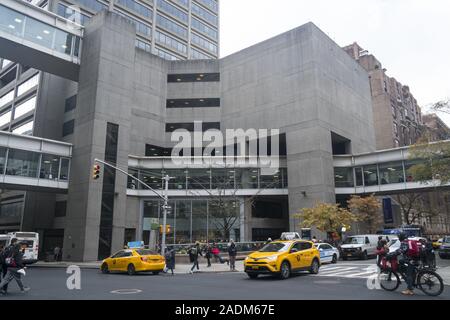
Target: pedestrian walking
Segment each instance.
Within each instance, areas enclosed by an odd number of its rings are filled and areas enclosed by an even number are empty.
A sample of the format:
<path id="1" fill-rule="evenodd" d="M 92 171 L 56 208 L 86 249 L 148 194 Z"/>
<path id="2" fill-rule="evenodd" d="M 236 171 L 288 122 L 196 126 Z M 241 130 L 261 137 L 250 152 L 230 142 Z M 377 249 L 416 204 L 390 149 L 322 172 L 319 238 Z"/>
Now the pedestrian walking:
<path id="1" fill-rule="evenodd" d="M 0 294 L 7 295 L 8 284 L 14 279 L 18 285 L 22 293 L 26 292 L 30 290 L 30 288 L 23 285 L 21 277 L 25 274 L 25 266 L 23 263 L 23 255 L 27 247 L 27 243 L 20 243 L 19 245 L 15 244 L 8 253 L 8 255 L 5 259 L 5 263 L 7 267 L 7 272 L 0 284 Z M 17 238 L 15 242 L 17 242 Z"/>
<path id="2" fill-rule="evenodd" d="M 192 275 L 194 272 L 194 270 L 196 267 L 198 272 L 200 270 L 199 265 L 198 259 L 199 255 L 202 256 L 200 245 L 199 241 L 198 243 L 197 241 L 196 244 L 192 247 L 189 249 L 189 253 L 190 259 L 193 264 L 191 269 L 190 272 Z"/>
<path id="3" fill-rule="evenodd" d="M 7 258 L 11 255 L 12 251 L 17 244 L 17 240 L 16 238 L 12 238 L 10 242 L 10 245 L 5 247 L 3 250 L 1 254 L 1 262 L 2 260 L 1 267 L 1 276 L 2 280 L 5 278 L 8 270 L 8 267 L 6 263 L 6 258 Z M 8 288 L 8 284 L 3 285 L 5 286 L 0 287 L 0 291 L 2 291 L 2 290 L 6 292 Z"/>
<path id="4" fill-rule="evenodd" d="M 59 261 L 59 255 L 60 257 L 61 248 L 57 246 L 54 249 L 54 261 Z"/>
<path id="5" fill-rule="evenodd" d="M 232 271 L 236 271 L 235 264 L 237 254 L 237 250 L 236 245 L 232 239 L 231 238 L 230 243 L 228 249 L 229 258 L 230 270 Z"/>
<path id="6" fill-rule="evenodd" d="M 167 248 L 166 250 L 165 257 L 166 263 L 166 267 L 165 271 L 166 273 L 170 270 L 173 277 L 174 273 L 175 265 L 175 258 L 176 254 L 174 248 Z"/>
<path id="7" fill-rule="evenodd" d="M 207 260 L 207 266 L 208 268 L 212 266 L 211 264 L 212 252 L 211 252 L 212 250 L 211 245 L 208 243 L 207 243 L 204 248 L 204 256 Z"/>

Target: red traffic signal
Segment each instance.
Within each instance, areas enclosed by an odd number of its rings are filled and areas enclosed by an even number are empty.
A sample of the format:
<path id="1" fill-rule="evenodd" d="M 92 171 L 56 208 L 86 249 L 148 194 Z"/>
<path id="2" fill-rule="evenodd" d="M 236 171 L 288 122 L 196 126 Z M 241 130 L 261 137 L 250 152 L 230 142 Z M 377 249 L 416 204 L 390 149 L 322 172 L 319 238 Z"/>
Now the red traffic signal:
<path id="1" fill-rule="evenodd" d="M 96 180 L 100 178 L 100 165 L 97 164 L 93 166 L 93 179 Z"/>

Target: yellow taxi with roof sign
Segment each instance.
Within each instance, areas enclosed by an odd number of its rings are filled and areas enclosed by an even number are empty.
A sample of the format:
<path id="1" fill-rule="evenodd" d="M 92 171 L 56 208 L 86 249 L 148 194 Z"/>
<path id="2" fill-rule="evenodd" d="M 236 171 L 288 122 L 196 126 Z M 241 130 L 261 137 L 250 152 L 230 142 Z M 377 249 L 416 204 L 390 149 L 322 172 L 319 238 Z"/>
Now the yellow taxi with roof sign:
<path id="1" fill-rule="evenodd" d="M 102 273 L 106 274 L 112 272 L 125 272 L 131 275 L 133 275 L 139 272 L 151 272 L 156 275 L 163 271 L 165 267 L 165 258 L 162 256 L 148 249 L 140 248 L 134 248 L 132 249 L 124 249 L 114 254 L 110 257 L 102 261 L 101 268 Z"/>
<path id="2" fill-rule="evenodd" d="M 257 278 L 260 274 L 276 275 L 281 279 L 286 279 L 290 277 L 292 273 L 304 271 L 308 271 L 312 274 L 317 274 L 321 265 L 320 258 L 320 251 L 315 247 L 313 242 L 301 240 L 291 240 L 289 241 L 274 241 L 266 245 L 260 250 L 249 255 L 245 260 L 244 265 L 245 271 L 251 279 Z"/>

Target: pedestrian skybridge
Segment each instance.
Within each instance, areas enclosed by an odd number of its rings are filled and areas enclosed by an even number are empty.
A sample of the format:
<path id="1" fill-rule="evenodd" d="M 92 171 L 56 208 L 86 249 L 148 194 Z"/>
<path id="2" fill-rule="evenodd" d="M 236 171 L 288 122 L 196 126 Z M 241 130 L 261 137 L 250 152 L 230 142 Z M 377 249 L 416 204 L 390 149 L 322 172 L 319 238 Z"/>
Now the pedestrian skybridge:
<path id="1" fill-rule="evenodd" d="M 445 188 L 449 188 L 450 185 L 442 185 L 440 180 L 433 180 L 430 176 L 430 180 L 426 182 L 417 181 L 416 177 L 408 171 L 411 167 L 420 163 L 425 160 L 413 159 L 410 158 L 409 147 L 385 150 L 359 155 L 352 155 L 334 156 L 335 189 L 336 195 L 365 194 L 392 194 L 408 192 L 422 191 Z"/>
<path id="2" fill-rule="evenodd" d="M 83 27 L 59 16 L 53 13 L 23 1 L 11 0 L 0 0 L 0 57 L 59 76 L 78 82 L 79 67 L 83 33 Z"/>
<path id="3" fill-rule="evenodd" d="M 68 188 L 69 180 L 70 163 L 72 154 L 72 145 L 67 143 L 0 131 L 0 189 L 25 190 L 44 192 L 51 192 L 66 193 Z"/>

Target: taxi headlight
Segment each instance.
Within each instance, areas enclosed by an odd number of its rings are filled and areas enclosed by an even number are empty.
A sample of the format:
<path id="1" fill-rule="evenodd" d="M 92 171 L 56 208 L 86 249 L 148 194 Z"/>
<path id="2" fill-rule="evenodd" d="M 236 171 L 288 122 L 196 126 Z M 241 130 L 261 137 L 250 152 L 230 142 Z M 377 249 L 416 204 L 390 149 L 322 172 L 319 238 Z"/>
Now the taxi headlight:
<path id="1" fill-rule="evenodd" d="M 272 262 L 277 260 L 278 258 L 278 256 L 270 256 L 266 258 L 267 261 Z"/>

